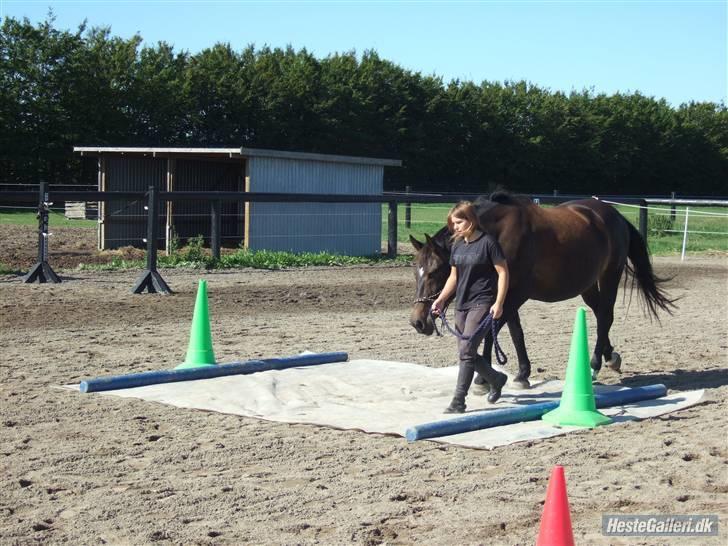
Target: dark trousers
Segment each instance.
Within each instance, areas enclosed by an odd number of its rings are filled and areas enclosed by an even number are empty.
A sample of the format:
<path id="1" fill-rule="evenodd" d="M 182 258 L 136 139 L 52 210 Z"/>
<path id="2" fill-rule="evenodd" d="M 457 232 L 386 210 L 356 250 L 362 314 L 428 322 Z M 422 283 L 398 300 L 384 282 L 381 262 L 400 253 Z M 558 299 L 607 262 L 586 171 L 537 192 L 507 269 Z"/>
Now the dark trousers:
<path id="1" fill-rule="evenodd" d="M 473 335 L 476 330 L 490 311 L 491 304 L 487 305 L 478 305 L 466 310 L 457 310 L 455 316 L 456 330 L 462 335 L 471 337 L 466 340 L 458 340 L 459 371 L 454 398 L 464 401 L 476 371 L 489 383 L 497 373 L 486 359 L 477 352 L 486 334 L 490 334 L 488 329 L 482 329 Z"/>

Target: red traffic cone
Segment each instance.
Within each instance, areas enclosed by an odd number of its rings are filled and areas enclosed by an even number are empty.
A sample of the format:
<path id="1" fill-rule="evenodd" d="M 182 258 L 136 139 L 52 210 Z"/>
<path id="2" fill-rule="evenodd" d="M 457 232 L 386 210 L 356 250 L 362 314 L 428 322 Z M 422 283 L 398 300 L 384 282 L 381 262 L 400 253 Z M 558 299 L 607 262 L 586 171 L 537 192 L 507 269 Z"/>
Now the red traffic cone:
<path id="1" fill-rule="evenodd" d="M 574 546 L 574 542 L 564 472 L 564 468 L 560 466 L 555 466 L 552 471 L 548 487 L 536 546 Z"/>

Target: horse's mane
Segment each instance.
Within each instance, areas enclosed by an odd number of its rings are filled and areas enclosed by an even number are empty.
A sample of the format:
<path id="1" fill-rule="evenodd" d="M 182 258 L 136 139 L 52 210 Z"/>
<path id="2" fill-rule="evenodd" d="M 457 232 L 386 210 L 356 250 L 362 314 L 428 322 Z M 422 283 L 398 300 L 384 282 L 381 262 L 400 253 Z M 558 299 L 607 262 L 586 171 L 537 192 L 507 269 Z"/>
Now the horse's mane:
<path id="1" fill-rule="evenodd" d="M 515 194 L 504 190 L 498 190 L 487 196 L 479 196 L 473 203 L 479 214 L 482 214 L 492 207 L 499 205 L 503 205 L 517 207 L 523 207 L 534 206 L 531 200 L 528 196 Z M 449 250 L 452 246 L 452 235 L 447 225 L 437 232 L 431 237 L 432 241 L 440 246 Z"/>
<path id="2" fill-rule="evenodd" d="M 452 235 L 450 231 L 448 226 L 446 225 L 433 235 L 431 239 L 442 247 L 448 250 L 452 247 Z"/>
<path id="3" fill-rule="evenodd" d="M 490 196 L 486 199 L 492 202 L 505 205 L 516 206 L 526 206 L 534 204 L 528 196 L 514 194 L 507 191 L 498 190 L 490 194 Z M 486 198 L 478 198 L 482 200 Z"/>

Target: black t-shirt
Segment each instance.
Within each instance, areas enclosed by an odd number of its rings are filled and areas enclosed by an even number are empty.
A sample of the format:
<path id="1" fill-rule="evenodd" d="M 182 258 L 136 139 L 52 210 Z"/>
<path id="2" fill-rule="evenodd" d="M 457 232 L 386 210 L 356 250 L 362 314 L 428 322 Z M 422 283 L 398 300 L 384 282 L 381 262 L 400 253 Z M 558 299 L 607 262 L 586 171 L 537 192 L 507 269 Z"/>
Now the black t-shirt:
<path id="1" fill-rule="evenodd" d="M 467 242 L 463 239 L 458 240 L 453 246 L 449 265 L 457 267 L 456 310 L 465 310 L 479 304 L 492 305 L 497 295 L 498 275 L 493 264 L 498 264 L 506 261 L 503 252 L 498 242 L 488 234 L 482 234 L 478 239 Z"/>

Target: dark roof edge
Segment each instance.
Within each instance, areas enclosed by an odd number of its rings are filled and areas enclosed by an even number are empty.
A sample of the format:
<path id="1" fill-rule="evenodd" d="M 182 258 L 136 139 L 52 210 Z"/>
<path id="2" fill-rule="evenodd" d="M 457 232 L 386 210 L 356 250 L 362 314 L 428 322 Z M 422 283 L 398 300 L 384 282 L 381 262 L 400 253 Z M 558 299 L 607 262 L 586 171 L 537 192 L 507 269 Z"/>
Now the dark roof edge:
<path id="1" fill-rule="evenodd" d="M 265 149 L 247 148 L 242 147 L 240 150 L 241 155 L 245 157 L 266 157 L 282 159 L 295 159 L 315 161 L 345 163 L 366 164 L 384 166 L 401 167 L 402 161 L 400 160 L 338 155 L 301 152 L 282 151 Z"/>

